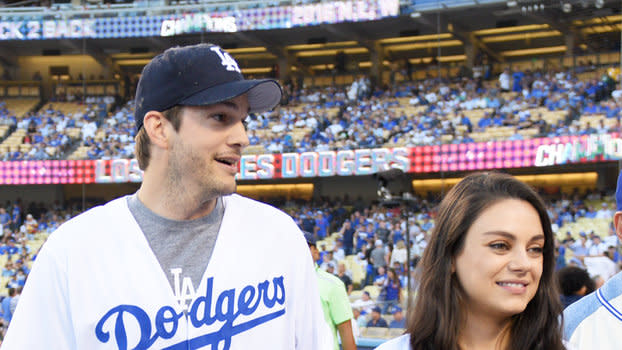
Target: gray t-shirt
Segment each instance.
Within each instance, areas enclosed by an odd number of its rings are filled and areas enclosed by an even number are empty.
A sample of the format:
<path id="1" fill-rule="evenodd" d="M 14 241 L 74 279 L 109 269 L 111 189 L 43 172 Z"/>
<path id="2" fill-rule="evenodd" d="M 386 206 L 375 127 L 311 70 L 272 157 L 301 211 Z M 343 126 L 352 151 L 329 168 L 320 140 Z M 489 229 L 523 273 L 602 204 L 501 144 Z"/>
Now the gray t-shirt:
<path id="1" fill-rule="evenodd" d="M 133 194 L 127 198 L 130 211 L 136 220 L 167 277 L 174 293 L 182 304 L 188 305 L 193 300 L 196 293 L 202 293 L 197 290 L 212 254 L 224 213 L 224 206 L 220 197 L 213 211 L 209 214 L 198 219 L 183 221 L 171 220 L 160 216 L 150 210 L 138 199 L 137 195 Z"/>

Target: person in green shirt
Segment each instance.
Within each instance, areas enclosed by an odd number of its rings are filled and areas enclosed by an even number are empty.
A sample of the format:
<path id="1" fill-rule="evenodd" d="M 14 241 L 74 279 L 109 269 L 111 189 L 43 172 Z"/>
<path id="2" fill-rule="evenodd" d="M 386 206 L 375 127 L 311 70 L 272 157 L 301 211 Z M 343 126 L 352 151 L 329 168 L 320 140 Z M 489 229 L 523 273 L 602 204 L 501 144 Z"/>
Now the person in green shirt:
<path id="1" fill-rule="evenodd" d="M 316 245 L 315 237 L 311 233 L 305 232 L 305 236 L 314 262 L 322 305 L 326 322 L 327 322 L 332 330 L 334 338 L 334 349 L 339 350 L 339 344 L 337 338 L 337 333 L 339 333 L 343 350 L 356 350 L 356 344 L 354 339 L 351 320 L 353 317 L 353 313 L 344 283 L 338 277 L 319 268 L 317 264 L 320 255 Z"/>

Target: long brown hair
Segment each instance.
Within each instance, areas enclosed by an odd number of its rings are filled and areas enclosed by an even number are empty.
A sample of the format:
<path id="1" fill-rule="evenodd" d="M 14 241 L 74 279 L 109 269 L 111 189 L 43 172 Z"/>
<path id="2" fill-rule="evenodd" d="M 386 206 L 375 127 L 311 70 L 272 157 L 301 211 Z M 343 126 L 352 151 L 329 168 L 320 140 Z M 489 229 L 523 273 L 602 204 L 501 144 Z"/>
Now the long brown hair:
<path id="1" fill-rule="evenodd" d="M 513 316 L 509 328 L 509 350 L 563 350 L 561 330 L 561 307 L 554 275 L 554 238 L 549 218 L 542 200 L 535 191 L 525 184 L 508 175 L 497 173 L 478 173 L 467 176 L 449 191 L 439 206 L 435 225 L 421 262 L 421 280 L 414 308 L 409 314 L 407 326 L 412 350 L 459 350 L 458 342 L 459 332 L 464 322 L 463 303 L 465 298 L 461 287 L 456 276 L 452 271 L 452 261 L 462 249 L 467 231 L 484 210 L 503 199 L 518 199 L 528 202 L 538 213 L 545 237 L 543 252 L 543 269 L 537 293 L 521 313 Z"/>

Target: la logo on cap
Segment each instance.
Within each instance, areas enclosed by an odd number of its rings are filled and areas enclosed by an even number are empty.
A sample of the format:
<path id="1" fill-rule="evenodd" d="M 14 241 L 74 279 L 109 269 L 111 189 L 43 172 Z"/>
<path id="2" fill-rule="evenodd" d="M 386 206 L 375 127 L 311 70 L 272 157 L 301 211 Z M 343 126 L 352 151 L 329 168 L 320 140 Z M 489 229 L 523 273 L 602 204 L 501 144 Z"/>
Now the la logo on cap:
<path id="1" fill-rule="evenodd" d="M 236 71 L 241 74 L 241 72 L 237 63 L 228 53 L 223 51 L 219 46 L 212 46 L 210 49 L 216 53 L 217 53 L 221 60 L 221 64 L 226 67 L 227 71 Z"/>

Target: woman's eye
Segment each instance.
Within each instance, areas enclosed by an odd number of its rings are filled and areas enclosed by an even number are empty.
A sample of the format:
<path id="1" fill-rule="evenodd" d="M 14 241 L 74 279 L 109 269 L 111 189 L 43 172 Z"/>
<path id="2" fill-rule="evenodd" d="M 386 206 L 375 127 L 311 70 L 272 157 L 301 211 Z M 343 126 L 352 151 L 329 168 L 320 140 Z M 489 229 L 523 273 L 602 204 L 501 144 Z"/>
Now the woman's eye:
<path id="1" fill-rule="evenodd" d="M 535 254 L 542 254 L 543 252 L 543 247 L 537 246 L 538 247 L 534 247 L 528 248 L 528 250 L 529 252 Z"/>
<path id="2" fill-rule="evenodd" d="M 505 243 L 492 243 L 488 246 L 495 250 L 506 250 L 509 248 L 507 244 Z"/>

